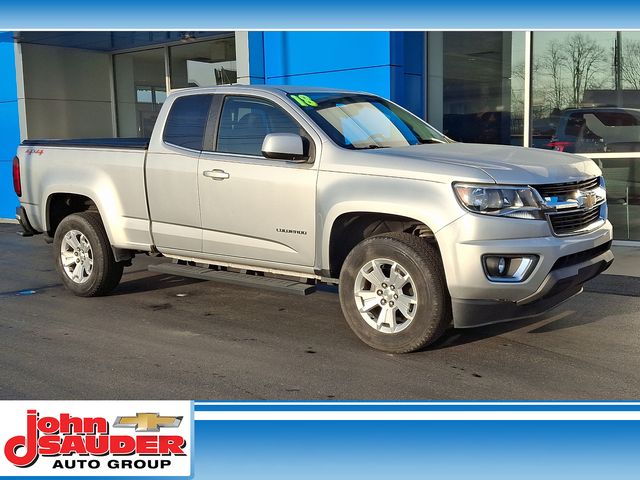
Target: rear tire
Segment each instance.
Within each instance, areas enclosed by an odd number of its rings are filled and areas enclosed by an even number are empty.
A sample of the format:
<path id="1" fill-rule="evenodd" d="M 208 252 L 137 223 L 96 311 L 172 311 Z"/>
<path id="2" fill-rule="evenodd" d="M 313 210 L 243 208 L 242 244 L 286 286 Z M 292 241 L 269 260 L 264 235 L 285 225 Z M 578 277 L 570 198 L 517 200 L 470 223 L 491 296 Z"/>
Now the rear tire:
<path id="1" fill-rule="evenodd" d="M 70 215 L 63 219 L 56 229 L 53 245 L 56 268 L 66 288 L 76 295 L 84 297 L 102 296 L 111 292 L 119 283 L 123 273 L 124 264 L 116 262 L 105 230 L 99 214 L 92 211 L 87 211 Z"/>
<path id="2" fill-rule="evenodd" d="M 340 276 L 340 300 L 343 312 L 349 326 L 362 341 L 376 349 L 393 353 L 406 353 L 418 350 L 436 341 L 451 323 L 451 303 L 447 288 L 441 258 L 436 247 L 423 239 L 407 233 L 388 233 L 364 239 L 350 252 L 343 265 Z"/>

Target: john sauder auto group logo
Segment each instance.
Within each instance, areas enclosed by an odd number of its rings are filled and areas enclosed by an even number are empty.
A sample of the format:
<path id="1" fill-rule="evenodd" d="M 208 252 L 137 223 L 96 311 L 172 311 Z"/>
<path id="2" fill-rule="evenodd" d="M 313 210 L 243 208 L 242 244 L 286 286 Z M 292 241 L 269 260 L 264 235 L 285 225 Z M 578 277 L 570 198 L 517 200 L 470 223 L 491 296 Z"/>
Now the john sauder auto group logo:
<path id="1" fill-rule="evenodd" d="M 186 439 L 180 435 L 172 434 L 171 430 L 179 427 L 184 417 L 179 416 L 167 416 L 156 413 L 140 413 L 130 416 L 117 416 L 111 425 L 106 417 L 88 417 L 74 416 L 69 413 L 61 413 L 56 416 L 43 416 L 36 410 L 27 410 L 26 419 L 26 434 L 10 437 L 4 446 L 4 454 L 7 460 L 15 466 L 24 468 L 31 467 L 44 457 L 53 457 L 52 469 L 118 469 L 168 469 L 172 463 L 172 457 L 185 456 Z M 133 429 L 128 433 L 124 428 Z"/>

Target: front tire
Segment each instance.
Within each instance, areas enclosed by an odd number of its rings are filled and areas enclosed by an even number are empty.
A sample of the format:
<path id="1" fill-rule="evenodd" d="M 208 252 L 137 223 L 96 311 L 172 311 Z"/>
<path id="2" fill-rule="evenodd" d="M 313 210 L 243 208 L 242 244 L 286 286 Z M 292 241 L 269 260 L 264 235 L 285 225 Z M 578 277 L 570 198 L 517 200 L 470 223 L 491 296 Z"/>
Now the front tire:
<path id="1" fill-rule="evenodd" d="M 389 233 L 365 239 L 350 252 L 343 265 L 340 276 L 340 301 L 343 312 L 349 326 L 360 339 L 373 348 L 392 353 L 406 353 L 418 350 L 436 341 L 451 322 L 451 305 L 441 259 L 437 248 L 423 239 L 407 233 Z"/>
<path id="2" fill-rule="evenodd" d="M 123 273 L 123 264 L 115 261 L 112 249 L 99 214 L 91 211 L 87 211 L 70 215 L 63 219 L 56 229 L 53 245 L 56 268 L 66 288 L 76 295 L 84 297 L 102 296 L 111 292 L 119 283 Z"/>

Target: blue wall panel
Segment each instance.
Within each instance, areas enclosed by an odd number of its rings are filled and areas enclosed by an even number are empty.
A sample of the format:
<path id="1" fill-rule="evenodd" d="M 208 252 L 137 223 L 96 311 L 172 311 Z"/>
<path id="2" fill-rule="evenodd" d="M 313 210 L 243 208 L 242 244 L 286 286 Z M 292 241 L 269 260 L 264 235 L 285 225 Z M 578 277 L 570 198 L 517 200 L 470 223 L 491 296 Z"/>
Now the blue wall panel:
<path id="1" fill-rule="evenodd" d="M 390 96 L 390 76 L 391 68 L 388 66 L 384 66 L 334 72 L 324 72 L 286 77 L 269 78 L 268 83 L 272 85 L 290 85 L 311 86 L 335 88 L 341 88 L 347 90 L 361 90 L 380 95 L 389 98 Z"/>
<path id="2" fill-rule="evenodd" d="M 13 32 L 0 32 L 0 102 L 16 101 L 17 97 L 17 92 L 15 72 L 15 63 L 13 37 Z"/>
<path id="3" fill-rule="evenodd" d="M 250 84 L 265 84 L 264 43 L 264 32 L 248 32 L 249 54 L 249 68 Z"/>
<path id="4" fill-rule="evenodd" d="M 18 202 L 13 190 L 12 176 L 11 172 L 12 166 L 12 160 L 19 142 L 19 119 L 18 115 L 15 61 L 13 38 L 12 32 L 1 32 L 0 37 L 0 218 L 15 218 L 15 208 Z"/>
<path id="5" fill-rule="evenodd" d="M 391 32 L 391 49 L 393 69 L 391 80 L 391 99 L 398 103 L 423 119 L 424 113 L 426 89 L 426 84 L 424 80 L 424 61 L 425 57 L 424 40 L 425 36 L 424 32 Z"/>
<path id="6" fill-rule="evenodd" d="M 307 85 L 372 91 L 384 95 L 390 95 L 390 71 L 391 57 L 389 32 L 264 32 L 264 60 L 266 83 L 275 84 Z"/>
<path id="7" fill-rule="evenodd" d="M 423 117 L 425 88 L 424 78 L 424 32 L 377 32 L 263 32 L 262 41 L 250 41 L 250 56 L 252 83 L 263 83 L 254 80 L 253 65 L 260 62 L 254 56 L 263 55 L 265 83 L 329 87 L 369 91 L 392 99 L 419 116 Z"/>

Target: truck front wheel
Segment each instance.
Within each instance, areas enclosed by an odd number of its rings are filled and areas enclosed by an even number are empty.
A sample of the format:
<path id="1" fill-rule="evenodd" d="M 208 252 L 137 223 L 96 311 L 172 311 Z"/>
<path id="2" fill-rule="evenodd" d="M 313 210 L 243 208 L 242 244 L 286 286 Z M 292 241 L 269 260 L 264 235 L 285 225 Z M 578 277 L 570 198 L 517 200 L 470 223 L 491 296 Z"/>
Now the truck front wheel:
<path id="1" fill-rule="evenodd" d="M 53 244 L 56 267 L 65 287 L 76 295 L 86 297 L 99 296 L 107 294 L 117 286 L 123 273 L 123 264 L 115 261 L 112 249 L 99 214 L 92 211 L 87 211 L 70 215 L 63 219 L 56 230 Z"/>
<path id="2" fill-rule="evenodd" d="M 360 339 L 373 348 L 394 353 L 406 353 L 420 349 L 432 343 L 440 337 L 451 321 L 451 307 L 440 256 L 435 246 L 418 237 L 405 233 L 389 233 L 364 239 L 348 255 L 343 265 L 340 276 L 340 300 L 343 312 L 350 327 Z"/>

